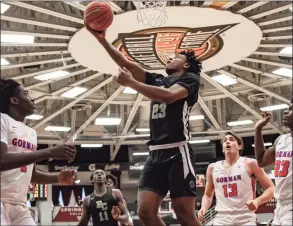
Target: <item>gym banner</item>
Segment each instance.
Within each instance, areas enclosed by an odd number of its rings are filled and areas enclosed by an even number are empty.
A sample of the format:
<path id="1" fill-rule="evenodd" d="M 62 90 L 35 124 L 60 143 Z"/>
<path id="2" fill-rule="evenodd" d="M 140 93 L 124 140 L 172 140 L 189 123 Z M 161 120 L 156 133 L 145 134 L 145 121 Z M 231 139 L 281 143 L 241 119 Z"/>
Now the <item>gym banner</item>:
<path id="1" fill-rule="evenodd" d="M 83 209 L 81 208 L 83 207 L 54 207 L 53 214 L 53 222 L 78 222 L 81 218 Z M 128 209 L 133 220 L 134 226 L 141 226 L 141 224 L 137 215 L 137 205 L 134 203 L 130 203 L 132 204 L 128 204 Z M 170 214 L 160 214 L 160 215 L 167 226 L 173 226 L 178 225 L 178 223 L 176 219 Z"/>
<path id="2" fill-rule="evenodd" d="M 49 165 L 49 172 L 59 172 L 65 169 L 73 169 L 77 171 L 94 171 L 97 169 L 103 169 L 106 171 L 116 171 L 114 170 L 121 171 L 128 171 L 129 169 L 129 164 L 127 163 L 115 163 L 109 164 L 105 163 L 91 164 L 70 165 L 57 165 L 50 162 Z"/>
<path id="3" fill-rule="evenodd" d="M 80 219 L 82 215 L 82 207 L 54 207 L 53 216 L 53 222 L 78 222 Z"/>

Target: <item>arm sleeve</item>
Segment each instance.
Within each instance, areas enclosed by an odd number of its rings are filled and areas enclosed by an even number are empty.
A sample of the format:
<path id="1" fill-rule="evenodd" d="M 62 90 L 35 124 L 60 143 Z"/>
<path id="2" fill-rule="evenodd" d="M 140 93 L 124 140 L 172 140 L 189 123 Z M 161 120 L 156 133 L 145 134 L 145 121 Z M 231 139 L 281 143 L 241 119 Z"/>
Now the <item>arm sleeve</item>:
<path id="1" fill-rule="evenodd" d="M 2 114 L 1 115 L 1 139 L 0 141 L 8 145 L 8 132 L 9 126 L 7 118 Z"/>
<path id="2" fill-rule="evenodd" d="M 156 78 L 159 78 L 164 77 L 163 75 L 155 73 L 146 72 L 145 75 L 145 84 L 150 85 L 156 85 L 157 81 L 156 83 Z"/>
<path id="3" fill-rule="evenodd" d="M 188 90 L 188 94 L 189 96 L 193 95 L 198 94 L 198 92 L 200 85 L 200 81 L 199 76 L 198 76 L 195 74 L 189 73 L 185 75 L 176 82 L 176 84 L 179 84 L 184 87 Z"/>

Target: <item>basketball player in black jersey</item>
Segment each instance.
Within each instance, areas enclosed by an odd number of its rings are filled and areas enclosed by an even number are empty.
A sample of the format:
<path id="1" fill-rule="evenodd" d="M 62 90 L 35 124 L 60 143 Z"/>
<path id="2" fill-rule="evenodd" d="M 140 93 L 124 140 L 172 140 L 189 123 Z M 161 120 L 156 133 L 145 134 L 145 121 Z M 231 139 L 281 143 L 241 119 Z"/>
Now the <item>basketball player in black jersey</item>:
<path id="1" fill-rule="evenodd" d="M 195 183 L 195 162 L 193 152 L 188 144 L 189 138 L 189 114 L 192 107 L 197 102 L 200 83 L 200 78 L 201 64 L 197 59 L 193 51 L 189 50 L 183 51 L 176 55 L 175 59 L 170 59 L 165 69 L 168 76 L 148 72 L 138 64 L 129 60 L 119 51 L 105 39 L 105 33 L 94 31 L 87 27 L 88 31 L 94 35 L 110 56 L 120 67 L 119 75 L 113 78 L 121 85 L 129 87 L 151 99 L 150 124 L 150 130 L 151 140 L 147 143 L 150 148 L 150 154 L 147 160 L 139 181 L 138 204 L 138 214 L 142 223 L 146 226 L 155 226 L 165 225 L 158 215 L 158 211 L 159 207 L 167 193 L 170 189 L 170 195 L 175 213 L 180 224 L 184 226 L 190 226 L 201 225 L 194 214 L 195 206 L 195 196 L 196 192 Z"/>
<path id="2" fill-rule="evenodd" d="M 118 189 L 110 189 L 106 187 L 107 179 L 106 181 L 106 176 L 104 171 L 98 168 L 91 177 L 91 181 L 93 182 L 94 186 L 94 192 L 90 195 L 85 198 L 83 205 L 83 214 L 78 225 L 79 226 L 87 226 L 91 216 L 92 218 L 93 226 L 118 226 L 118 222 L 122 223 L 126 223 L 128 219 L 128 211 L 125 204 L 121 191 Z"/>

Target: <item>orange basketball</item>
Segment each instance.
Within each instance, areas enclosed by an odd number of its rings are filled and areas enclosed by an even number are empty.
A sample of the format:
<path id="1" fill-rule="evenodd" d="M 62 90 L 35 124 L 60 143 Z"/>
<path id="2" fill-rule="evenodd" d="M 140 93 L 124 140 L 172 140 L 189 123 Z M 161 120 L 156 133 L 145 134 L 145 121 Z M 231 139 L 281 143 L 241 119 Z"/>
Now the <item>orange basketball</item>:
<path id="1" fill-rule="evenodd" d="M 107 29 L 112 23 L 113 19 L 113 12 L 110 5 L 104 2 L 92 2 L 88 4 L 84 13 L 84 18 L 85 24 L 91 28 L 92 29 L 98 31 L 103 31 Z"/>

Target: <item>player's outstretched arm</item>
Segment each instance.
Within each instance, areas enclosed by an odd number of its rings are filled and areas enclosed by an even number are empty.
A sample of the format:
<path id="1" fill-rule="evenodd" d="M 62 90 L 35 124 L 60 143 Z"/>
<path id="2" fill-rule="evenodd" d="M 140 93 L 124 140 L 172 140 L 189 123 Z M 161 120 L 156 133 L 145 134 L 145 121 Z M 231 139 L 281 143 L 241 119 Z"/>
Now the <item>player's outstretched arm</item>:
<path id="1" fill-rule="evenodd" d="M 122 68 L 125 67 L 133 74 L 134 79 L 140 82 L 144 83 L 145 79 L 145 75 L 146 71 L 138 64 L 130 61 L 118 50 L 110 43 L 106 40 L 105 35 L 105 33 L 100 33 L 102 32 L 95 31 L 86 26 L 87 30 L 96 38 L 108 53 L 115 63 Z"/>
<path id="2" fill-rule="evenodd" d="M 154 101 L 170 104 L 178 100 L 183 99 L 192 94 L 196 95 L 198 91 L 200 83 L 199 78 L 195 75 L 190 75 L 178 80 L 176 83 L 169 88 L 158 87 L 149 85 L 139 82 L 132 78 L 132 73 L 125 68 L 119 70 L 119 75 L 113 79 L 123 86 L 127 86 L 133 89 Z"/>
<path id="3" fill-rule="evenodd" d="M 36 151 L 36 150 L 21 153 L 17 152 L 8 152 L 8 147 L 9 133 L 8 135 L 9 127 L 9 122 L 1 115 L 1 126 L 0 149 L 0 171 L 9 170 L 22 167 L 28 165 L 47 159 L 51 158 L 56 159 L 62 159 L 67 160 L 72 163 L 75 157 L 76 151 L 75 147 L 71 145 L 57 145 L 51 148 Z"/>
<path id="4" fill-rule="evenodd" d="M 274 163 L 275 159 L 275 146 L 278 139 L 276 141 L 273 147 L 271 147 L 267 149 L 265 148 L 262 134 L 262 130 L 264 126 L 268 124 L 271 118 L 271 114 L 269 113 L 265 113 L 265 112 L 261 114 L 262 118 L 256 123 L 255 128 L 255 133 L 254 142 L 255 148 L 254 146 L 255 156 L 256 158 L 259 166 L 262 167 L 264 167 Z"/>
<path id="5" fill-rule="evenodd" d="M 73 185 L 74 183 L 77 179 L 77 175 L 75 171 L 76 170 L 71 170 L 67 169 L 63 170 L 59 173 L 58 174 L 54 173 L 48 173 L 42 172 L 34 168 L 34 170 L 32 176 L 31 183 L 40 184 L 56 184 L 69 185 Z"/>
<path id="6" fill-rule="evenodd" d="M 90 197 L 91 196 L 87 196 L 84 200 L 83 205 L 83 212 L 80 220 L 77 226 L 87 226 L 89 222 L 91 215 L 88 210 L 89 203 Z"/>
<path id="7" fill-rule="evenodd" d="M 269 201 L 274 195 L 274 191 L 275 187 L 272 181 L 262 168 L 259 167 L 257 161 L 253 159 L 249 159 L 247 163 L 252 173 L 259 182 L 264 191 L 261 196 L 253 200 L 248 201 L 247 205 L 250 210 L 255 211 L 256 211 L 259 206 Z"/>
<path id="8" fill-rule="evenodd" d="M 126 203 L 124 200 L 123 196 L 120 190 L 118 189 L 113 189 L 113 194 L 116 199 L 118 206 L 117 208 L 121 209 L 119 210 L 115 208 L 117 207 L 113 207 L 112 211 L 112 215 L 114 219 L 115 219 L 121 223 L 123 224 L 128 222 L 129 216 L 129 212 L 127 208 Z M 121 214 L 117 214 L 120 212 L 121 210 Z"/>
<path id="9" fill-rule="evenodd" d="M 36 151 L 38 152 L 18 153 L 8 153 L 7 151 L 8 147 L 6 143 L 1 142 L 0 151 L 0 162 L 1 162 L 0 166 L 0 170 L 1 172 L 7 170 L 9 170 L 22 167 L 30 164 L 50 158 L 50 156 L 48 152 L 42 152 Z"/>
<path id="10" fill-rule="evenodd" d="M 201 209 L 199 210 L 198 215 L 199 220 L 202 221 L 204 220 L 204 216 L 208 209 L 210 208 L 214 194 L 214 190 L 215 190 L 213 182 L 213 175 L 212 177 L 213 172 L 213 168 L 214 168 L 213 164 L 210 164 L 208 167 L 206 174 L 206 184 L 205 191 L 204 195 L 202 199 Z"/>
<path id="11" fill-rule="evenodd" d="M 51 158 L 56 159 L 63 159 L 69 161 L 67 162 L 71 162 L 73 161 L 75 157 L 76 151 L 75 147 L 71 145 L 58 145 L 51 148 L 39 150 L 37 151 L 18 153 L 12 153 L 8 152 L 8 148 L 7 144 L 1 141 L 0 160 L 0 171 L 10 170 L 13 169 L 18 168 L 38 162 L 47 159 Z M 1 129 L 2 131 L 2 126 Z"/>

